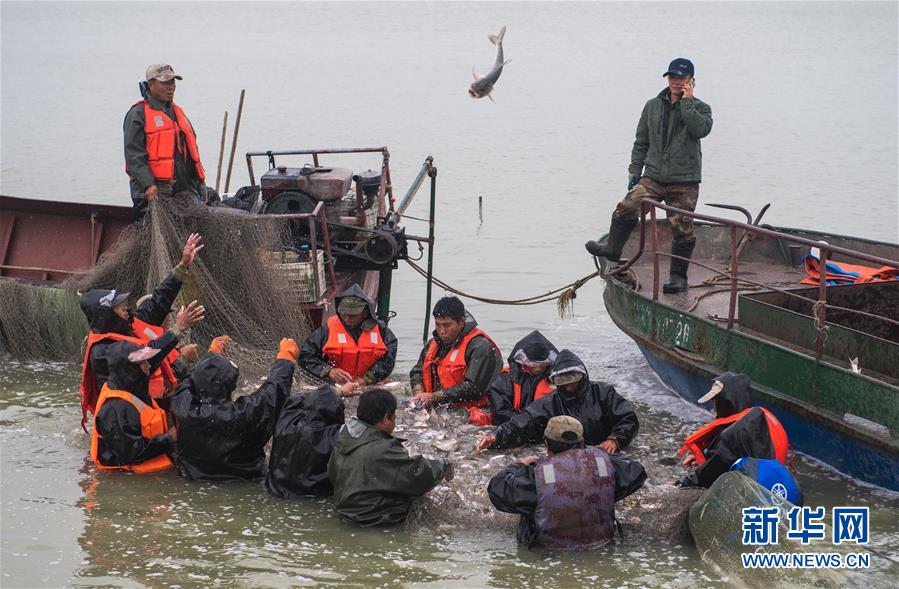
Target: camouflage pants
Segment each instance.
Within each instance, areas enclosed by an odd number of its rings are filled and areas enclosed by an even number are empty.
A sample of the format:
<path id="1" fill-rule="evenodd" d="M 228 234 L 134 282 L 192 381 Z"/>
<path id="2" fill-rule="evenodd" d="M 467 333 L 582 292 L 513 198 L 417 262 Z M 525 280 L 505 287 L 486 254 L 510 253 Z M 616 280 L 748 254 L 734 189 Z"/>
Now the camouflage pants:
<path id="1" fill-rule="evenodd" d="M 641 203 L 644 198 L 649 198 L 656 201 L 661 201 L 670 206 L 694 212 L 698 200 L 699 184 L 663 184 L 644 176 L 635 187 L 627 193 L 623 200 L 619 202 L 612 216 L 622 219 L 632 219 L 640 217 Z M 668 218 L 674 240 L 685 241 L 691 241 L 695 239 L 692 218 L 681 215 L 669 214 Z"/>

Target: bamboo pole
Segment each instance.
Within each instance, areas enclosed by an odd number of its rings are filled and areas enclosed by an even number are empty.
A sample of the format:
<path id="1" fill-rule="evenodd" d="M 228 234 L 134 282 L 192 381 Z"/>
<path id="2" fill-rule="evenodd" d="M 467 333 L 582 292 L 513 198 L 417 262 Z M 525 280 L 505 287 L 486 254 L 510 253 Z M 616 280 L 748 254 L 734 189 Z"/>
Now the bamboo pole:
<path id="1" fill-rule="evenodd" d="M 228 111 L 224 111 L 224 116 L 221 139 L 220 146 L 220 150 L 218 162 L 215 189 L 216 193 L 218 193 L 220 188 L 220 184 L 223 160 L 224 150 L 226 140 L 226 136 L 228 116 Z"/>
<path id="2" fill-rule="evenodd" d="M 241 90 L 238 112 L 235 123 L 235 128 L 233 136 L 225 184 L 225 194 L 229 191 L 231 173 L 232 173 L 233 164 L 241 119 L 245 93 L 245 89 Z"/>

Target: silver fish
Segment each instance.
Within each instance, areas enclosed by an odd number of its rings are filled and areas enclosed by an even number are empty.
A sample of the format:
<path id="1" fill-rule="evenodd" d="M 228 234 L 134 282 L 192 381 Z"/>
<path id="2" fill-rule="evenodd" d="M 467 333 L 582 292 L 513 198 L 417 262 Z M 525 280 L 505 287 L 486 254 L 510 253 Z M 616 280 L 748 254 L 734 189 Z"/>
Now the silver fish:
<path id="1" fill-rule="evenodd" d="M 497 47 L 497 53 L 495 62 L 493 67 L 485 76 L 481 77 L 475 69 L 472 70 L 474 81 L 468 88 L 468 94 L 473 98 L 478 99 L 486 96 L 493 102 L 491 93 L 503 70 L 503 68 L 510 60 L 504 60 L 502 43 L 506 30 L 506 26 L 503 26 L 498 35 L 491 35 L 487 38 Z"/>
<path id="2" fill-rule="evenodd" d="M 432 443 L 433 447 L 443 452 L 449 453 L 456 449 L 458 445 L 458 440 L 452 439 L 442 440 Z"/>

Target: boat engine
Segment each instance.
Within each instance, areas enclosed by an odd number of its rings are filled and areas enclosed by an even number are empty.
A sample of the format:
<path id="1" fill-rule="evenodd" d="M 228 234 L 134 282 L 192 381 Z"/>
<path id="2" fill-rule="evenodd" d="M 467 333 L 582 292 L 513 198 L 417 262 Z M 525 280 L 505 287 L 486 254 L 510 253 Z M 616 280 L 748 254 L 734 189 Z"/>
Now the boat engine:
<path id="1" fill-rule="evenodd" d="M 341 201 L 351 187 L 353 175 L 352 170 L 345 168 L 329 168 L 307 165 L 299 168 L 283 166 L 278 166 L 269 170 L 260 177 L 261 197 L 265 204 L 262 212 L 269 214 L 288 214 L 311 213 L 319 201 L 325 204 L 325 215 L 329 222 L 339 222 Z"/>

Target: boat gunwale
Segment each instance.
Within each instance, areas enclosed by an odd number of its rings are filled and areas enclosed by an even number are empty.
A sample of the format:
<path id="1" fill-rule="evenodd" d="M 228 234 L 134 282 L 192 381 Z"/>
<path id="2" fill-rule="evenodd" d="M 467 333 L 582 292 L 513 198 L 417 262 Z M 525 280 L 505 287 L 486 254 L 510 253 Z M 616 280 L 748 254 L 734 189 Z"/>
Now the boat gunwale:
<path id="1" fill-rule="evenodd" d="M 868 429 L 848 423 L 836 413 L 800 400 L 753 381 L 751 387 L 754 391 L 758 391 L 762 397 L 768 397 L 779 406 L 792 411 L 798 409 L 804 414 L 818 417 L 817 422 L 832 430 L 840 432 L 894 454 L 899 454 L 899 440 L 893 436 L 885 437 L 876 434 Z M 680 356 L 642 333 L 627 328 L 616 314 L 610 312 L 609 316 L 618 328 L 637 343 L 646 347 L 663 359 L 676 365 L 687 366 L 701 371 L 703 375 L 711 380 L 727 370 L 711 364 Z M 808 355 L 770 341 L 762 339 L 746 331 L 730 330 L 741 336 L 762 344 L 772 346 L 788 354 L 809 359 Z M 833 368 L 849 374 L 854 378 L 860 378 L 891 389 L 899 397 L 899 387 L 863 374 L 854 373 L 840 366 L 828 363 Z M 722 331 L 726 331 L 714 322 L 657 301 L 648 301 L 653 304 L 658 304 L 672 311 L 692 318 Z M 623 282 L 616 280 L 620 288 L 633 293 Z"/>

